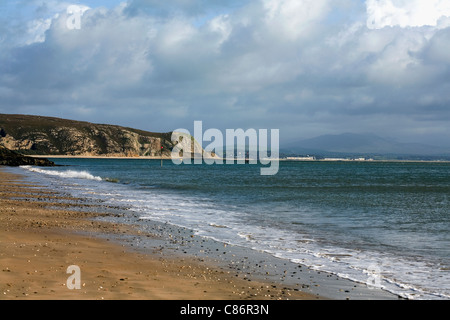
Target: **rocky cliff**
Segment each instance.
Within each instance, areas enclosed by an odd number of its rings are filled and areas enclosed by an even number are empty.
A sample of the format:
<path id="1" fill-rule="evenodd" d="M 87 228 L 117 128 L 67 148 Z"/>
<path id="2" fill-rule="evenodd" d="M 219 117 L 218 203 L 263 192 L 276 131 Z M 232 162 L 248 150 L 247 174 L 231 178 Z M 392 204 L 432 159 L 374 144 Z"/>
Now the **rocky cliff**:
<path id="1" fill-rule="evenodd" d="M 0 146 L 0 165 L 11 166 L 20 166 L 27 165 L 40 166 L 44 166 L 48 167 L 51 166 L 55 166 L 54 162 L 50 161 L 46 159 L 39 159 L 31 157 L 24 156 L 16 152 L 12 151 Z"/>
<path id="2" fill-rule="evenodd" d="M 119 126 L 99 124 L 38 116 L 18 115 L 0 114 L 0 145 L 27 155 L 62 155 L 85 156 L 117 156 L 121 157 L 160 156 L 163 149 L 163 156 L 169 156 L 173 146 L 171 139 L 171 133 L 153 133 Z"/>

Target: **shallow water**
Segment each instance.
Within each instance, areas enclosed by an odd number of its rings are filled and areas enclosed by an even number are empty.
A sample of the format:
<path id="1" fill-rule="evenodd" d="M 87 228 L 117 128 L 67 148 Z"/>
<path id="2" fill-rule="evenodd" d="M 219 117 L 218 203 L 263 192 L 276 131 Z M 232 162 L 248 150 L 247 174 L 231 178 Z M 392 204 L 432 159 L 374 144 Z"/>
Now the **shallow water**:
<path id="1" fill-rule="evenodd" d="M 55 159 L 55 163 L 69 166 L 41 169 L 26 167 L 19 169 L 29 176 L 75 196 L 98 199 L 107 204 L 127 207 L 145 224 L 148 220 L 182 226 L 194 231 L 196 235 L 235 245 L 266 252 L 276 257 L 298 263 L 363 283 L 370 283 L 401 296 L 414 299 L 450 299 L 450 163 L 350 162 L 280 162 L 280 172 L 274 176 L 260 176 L 259 165 L 175 165 L 166 160 L 162 168 L 159 160 Z"/>

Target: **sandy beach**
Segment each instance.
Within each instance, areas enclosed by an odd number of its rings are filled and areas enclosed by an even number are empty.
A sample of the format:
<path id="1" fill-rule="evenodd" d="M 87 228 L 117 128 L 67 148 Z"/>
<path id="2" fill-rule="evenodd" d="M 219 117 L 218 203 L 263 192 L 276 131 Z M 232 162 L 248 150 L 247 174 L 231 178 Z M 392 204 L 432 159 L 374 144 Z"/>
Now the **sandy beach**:
<path id="1" fill-rule="evenodd" d="M 141 252 L 114 241 L 109 241 L 108 235 L 141 233 L 131 226 L 94 220 L 91 218 L 108 213 L 97 213 L 94 207 L 84 212 L 80 200 L 56 193 L 42 185 L 32 185 L 23 181 L 21 176 L 9 173 L 0 167 L 0 300 L 93 300 L 110 299 L 128 300 L 196 300 L 289 299 L 312 300 L 320 297 L 292 288 L 281 287 L 274 283 L 262 281 L 247 281 L 211 264 L 183 256 L 166 255 L 162 252 Z M 67 274 L 67 267 L 77 265 L 81 271 L 81 289 L 70 290 L 66 284 L 71 274 Z M 147 233 L 146 237 L 151 239 L 154 235 Z M 76 206 L 79 210 L 69 210 Z M 100 233 L 104 237 L 96 237 Z"/>

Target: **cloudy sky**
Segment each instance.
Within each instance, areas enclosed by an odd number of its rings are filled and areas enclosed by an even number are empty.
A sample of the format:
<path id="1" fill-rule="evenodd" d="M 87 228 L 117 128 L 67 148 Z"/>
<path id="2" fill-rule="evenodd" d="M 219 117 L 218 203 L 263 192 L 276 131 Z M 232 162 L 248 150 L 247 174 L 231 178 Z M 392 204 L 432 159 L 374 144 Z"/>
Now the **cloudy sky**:
<path id="1" fill-rule="evenodd" d="M 51 116 L 101 123 L 117 124 L 152 131 L 165 132 L 180 128 L 192 129 L 194 120 L 202 120 L 204 128 L 252 128 L 280 129 L 282 141 L 300 140 L 324 134 L 355 133 L 373 133 L 403 142 L 417 142 L 450 146 L 450 0 L 204 0 L 85 0 L 71 2 L 48 0 L 13 0 L 0 2 L 0 113 L 17 113 Z"/>

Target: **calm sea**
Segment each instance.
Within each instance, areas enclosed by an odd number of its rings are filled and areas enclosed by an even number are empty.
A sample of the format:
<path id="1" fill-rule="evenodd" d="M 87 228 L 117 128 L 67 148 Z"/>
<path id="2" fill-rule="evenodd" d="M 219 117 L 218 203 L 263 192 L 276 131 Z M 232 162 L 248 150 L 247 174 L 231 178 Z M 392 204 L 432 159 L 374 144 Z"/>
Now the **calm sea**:
<path id="1" fill-rule="evenodd" d="M 378 279 L 380 287 L 408 298 L 423 299 L 450 299 L 450 163 L 348 162 L 280 162 L 280 172 L 274 176 L 261 176 L 258 165 L 175 165 L 167 159 L 162 168 L 159 160 L 55 159 L 55 163 L 68 166 L 44 169 L 27 167 L 18 169 L 32 178 L 68 193 L 100 200 L 112 205 L 126 206 L 139 215 L 143 223 L 148 219 L 190 228 L 199 235 L 223 242 L 252 248 L 346 278 L 365 283 L 370 279 Z"/>

